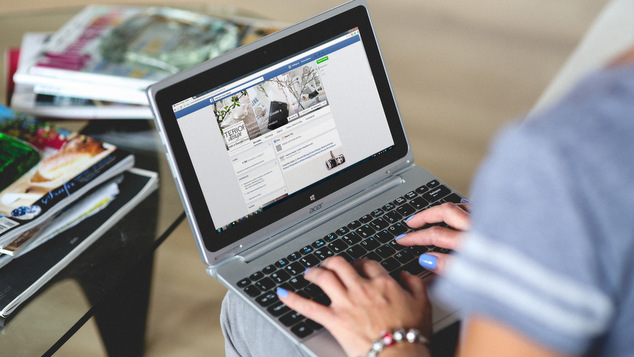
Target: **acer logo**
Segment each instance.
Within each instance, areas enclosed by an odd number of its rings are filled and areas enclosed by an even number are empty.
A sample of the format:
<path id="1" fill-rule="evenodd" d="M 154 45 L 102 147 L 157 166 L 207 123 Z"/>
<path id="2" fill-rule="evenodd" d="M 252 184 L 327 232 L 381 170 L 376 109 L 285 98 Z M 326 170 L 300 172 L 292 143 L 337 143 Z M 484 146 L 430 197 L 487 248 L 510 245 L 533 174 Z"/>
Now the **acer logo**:
<path id="1" fill-rule="evenodd" d="M 309 214 L 311 214 L 321 209 L 323 203 L 321 203 L 311 208 L 310 209 Z"/>

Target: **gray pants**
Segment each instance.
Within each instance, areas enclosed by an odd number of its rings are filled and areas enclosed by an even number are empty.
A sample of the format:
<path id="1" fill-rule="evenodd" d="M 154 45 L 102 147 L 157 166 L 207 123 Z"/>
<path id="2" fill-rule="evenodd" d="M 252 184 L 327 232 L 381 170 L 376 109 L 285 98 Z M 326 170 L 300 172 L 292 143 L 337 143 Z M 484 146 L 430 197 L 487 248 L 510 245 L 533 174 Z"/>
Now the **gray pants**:
<path id="1" fill-rule="evenodd" d="M 287 357 L 296 356 L 307 356 L 300 349 L 254 309 L 241 298 L 229 290 L 223 301 L 220 318 L 221 327 L 225 338 L 225 349 L 227 357 L 242 356 L 242 357 L 253 356 L 283 356 Z"/>

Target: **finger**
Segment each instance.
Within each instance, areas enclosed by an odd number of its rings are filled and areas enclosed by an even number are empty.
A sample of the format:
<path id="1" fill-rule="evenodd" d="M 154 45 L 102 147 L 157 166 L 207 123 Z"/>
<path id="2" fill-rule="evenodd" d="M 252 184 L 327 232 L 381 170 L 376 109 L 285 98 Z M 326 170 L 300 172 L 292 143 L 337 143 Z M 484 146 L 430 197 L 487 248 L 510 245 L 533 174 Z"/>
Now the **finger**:
<path id="1" fill-rule="evenodd" d="M 322 262 L 321 267 L 326 269 L 335 274 L 335 275 L 340 281 L 347 290 L 354 286 L 356 286 L 364 279 L 359 274 L 356 269 L 341 256 L 336 256 L 327 259 Z M 322 290 L 325 288 L 319 284 Z M 317 281 L 312 281 L 315 282 L 317 285 Z"/>
<path id="2" fill-rule="evenodd" d="M 315 267 L 307 269 L 304 274 L 304 278 L 320 287 L 332 301 L 339 301 L 346 298 L 348 289 L 340 279 L 337 273 L 325 266 L 326 261 L 324 261 L 320 267 Z"/>
<path id="3" fill-rule="evenodd" d="M 365 277 L 369 279 L 373 279 L 385 275 L 389 275 L 388 271 L 379 263 L 376 261 L 368 259 L 360 259 L 354 264 Z"/>
<path id="4" fill-rule="evenodd" d="M 441 275 L 446 271 L 447 266 L 452 258 L 451 255 L 433 252 L 422 254 L 419 258 L 419 264 L 424 268 L 435 272 Z"/>
<path id="5" fill-rule="evenodd" d="M 471 228 L 471 221 L 470 214 L 460 206 L 456 204 L 447 202 L 427 209 L 409 218 L 406 223 L 409 227 L 416 228 L 422 227 L 427 224 L 444 222 L 455 229 L 462 230 L 467 230 Z"/>
<path id="6" fill-rule="evenodd" d="M 419 277 L 410 273 L 403 269 L 400 276 L 401 282 L 404 288 L 408 290 L 417 300 L 424 299 L 427 297 L 426 288 L 423 280 Z"/>
<path id="7" fill-rule="evenodd" d="M 458 249 L 462 241 L 463 232 L 440 226 L 433 226 L 428 228 L 408 233 L 403 236 L 396 237 L 398 245 L 409 246 L 417 245 L 422 246 L 431 245 L 443 248 L 454 250 Z"/>
<path id="8" fill-rule="evenodd" d="M 327 307 L 314 301 L 305 298 L 295 293 L 282 288 L 278 288 L 277 291 L 278 298 L 287 306 L 298 313 L 323 325 L 326 326 L 332 318 L 332 311 Z"/>

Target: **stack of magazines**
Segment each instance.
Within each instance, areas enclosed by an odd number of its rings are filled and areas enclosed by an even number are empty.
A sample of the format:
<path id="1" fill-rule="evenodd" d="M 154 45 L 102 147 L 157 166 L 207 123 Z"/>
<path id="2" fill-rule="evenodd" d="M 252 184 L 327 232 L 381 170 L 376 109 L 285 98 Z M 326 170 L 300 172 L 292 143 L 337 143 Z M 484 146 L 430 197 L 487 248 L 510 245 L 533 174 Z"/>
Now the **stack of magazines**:
<path id="1" fill-rule="evenodd" d="M 146 197 L 158 187 L 157 173 L 134 168 L 134 155 L 113 145 L 22 115 L 0 106 L 0 287 L 0 322 L 24 300 L 33 293 Z M 86 234 L 68 235 L 63 233 L 83 223 L 87 224 Z M 28 260 L 22 257 L 35 257 Z"/>
<path id="2" fill-rule="evenodd" d="M 13 90 L 10 99 L 10 106 L 18 112 L 47 117 L 57 117 L 150 119 L 151 115 L 145 94 L 147 86 L 157 81 L 279 29 L 284 24 L 243 16 L 212 16 L 173 8 L 112 5 L 91 5 L 86 7 L 54 33 L 26 33 L 23 39 L 19 55 L 7 57 L 16 59 Z"/>

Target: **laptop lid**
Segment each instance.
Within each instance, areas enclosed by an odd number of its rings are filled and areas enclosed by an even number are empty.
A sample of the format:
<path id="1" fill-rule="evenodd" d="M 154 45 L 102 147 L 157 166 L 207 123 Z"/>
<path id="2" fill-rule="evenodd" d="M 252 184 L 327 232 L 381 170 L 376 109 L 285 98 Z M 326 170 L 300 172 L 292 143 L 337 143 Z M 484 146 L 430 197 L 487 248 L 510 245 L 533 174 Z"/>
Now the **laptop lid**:
<path id="1" fill-rule="evenodd" d="M 413 159 L 387 75 L 365 1 L 355 0 L 273 34 L 150 86 L 148 96 L 176 183 L 203 260 L 210 266 L 272 237 L 325 211 L 349 197 L 393 176 L 395 172 L 412 165 Z"/>

